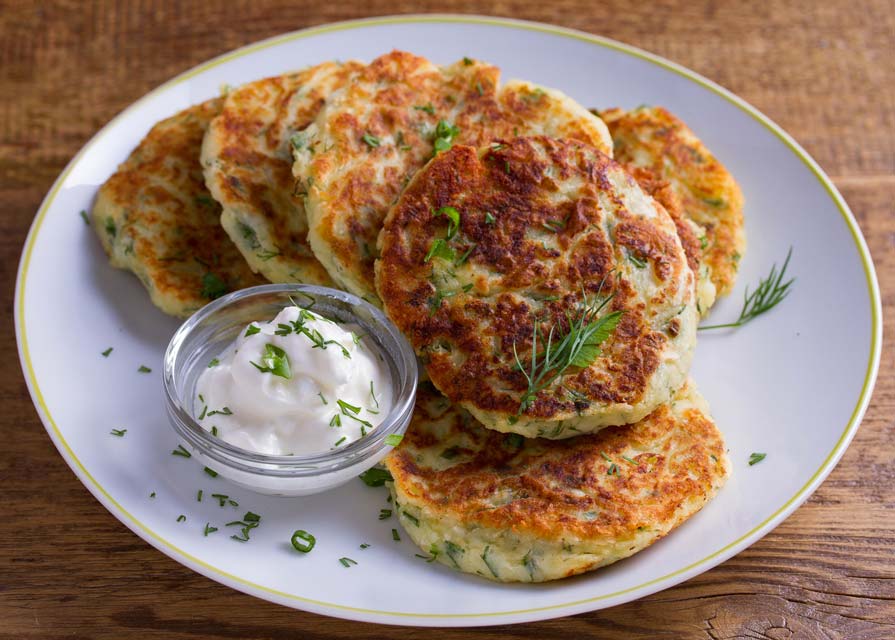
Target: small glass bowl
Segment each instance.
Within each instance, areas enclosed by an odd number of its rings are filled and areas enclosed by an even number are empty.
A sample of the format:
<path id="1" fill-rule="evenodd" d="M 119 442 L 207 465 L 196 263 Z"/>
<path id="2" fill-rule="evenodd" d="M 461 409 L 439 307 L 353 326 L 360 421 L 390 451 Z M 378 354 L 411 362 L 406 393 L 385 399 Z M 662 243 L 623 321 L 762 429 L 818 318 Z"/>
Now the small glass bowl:
<path id="1" fill-rule="evenodd" d="M 167 409 L 171 425 L 193 456 L 202 464 L 242 487 L 269 495 L 294 496 L 318 493 L 345 483 L 376 464 L 393 448 L 385 442 L 387 436 L 405 433 L 413 411 L 418 378 L 417 362 L 412 347 L 380 310 L 351 294 L 323 287 L 293 284 L 272 284 L 253 287 L 229 294 L 207 305 L 186 321 L 172 337 L 164 358 L 164 383 Z M 202 428 L 194 417 L 195 390 L 198 378 L 211 360 L 219 355 L 250 322 L 272 320 L 282 309 L 292 304 L 291 298 L 300 301 L 314 299 L 313 310 L 323 316 L 342 322 L 358 325 L 379 351 L 390 375 L 394 404 L 388 415 L 369 435 L 341 448 L 313 454 L 288 456 L 261 454 L 231 445 Z"/>

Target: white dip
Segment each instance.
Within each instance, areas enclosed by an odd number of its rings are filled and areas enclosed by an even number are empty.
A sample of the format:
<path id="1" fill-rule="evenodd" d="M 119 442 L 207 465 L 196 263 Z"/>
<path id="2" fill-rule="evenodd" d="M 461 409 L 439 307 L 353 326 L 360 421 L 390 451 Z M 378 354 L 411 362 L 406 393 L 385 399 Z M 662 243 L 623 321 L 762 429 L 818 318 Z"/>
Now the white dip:
<path id="1" fill-rule="evenodd" d="M 338 324 L 304 308 L 292 306 L 283 309 L 271 322 L 253 322 L 241 332 L 238 338 L 203 371 L 197 383 L 197 401 L 195 415 L 201 426 L 227 442 L 246 450 L 273 455 L 299 455 L 323 452 L 345 446 L 371 433 L 388 413 L 393 402 L 389 374 L 379 356 L 351 326 Z"/>

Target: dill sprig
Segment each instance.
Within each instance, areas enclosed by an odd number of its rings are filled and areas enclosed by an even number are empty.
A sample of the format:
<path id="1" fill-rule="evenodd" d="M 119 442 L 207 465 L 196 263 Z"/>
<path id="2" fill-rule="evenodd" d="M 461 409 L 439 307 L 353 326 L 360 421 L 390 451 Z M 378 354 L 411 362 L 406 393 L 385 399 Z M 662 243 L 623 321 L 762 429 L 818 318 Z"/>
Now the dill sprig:
<path id="1" fill-rule="evenodd" d="M 530 363 L 526 367 L 520 359 L 514 342 L 513 351 L 517 366 L 525 376 L 528 386 L 521 398 L 517 415 L 524 413 L 531 405 L 539 393 L 565 374 L 569 368 L 585 368 L 591 365 L 601 353 L 599 345 L 611 335 L 620 320 L 622 312 L 617 311 L 598 317 L 613 297 L 609 296 L 599 301 L 595 300 L 589 301 L 585 295 L 582 307 L 576 316 L 567 312 L 568 331 L 555 324 L 550 329 L 545 340 L 538 321 L 533 322 L 532 342 Z M 538 337 L 546 345 L 541 353 L 538 349 Z"/>
<path id="2" fill-rule="evenodd" d="M 779 273 L 775 262 L 768 276 L 760 280 L 758 287 L 750 295 L 748 287 L 745 292 L 743 307 L 738 318 L 735 322 L 704 326 L 700 326 L 699 330 L 740 327 L 757 317 L 771 310 L 783 300 L 789 293 L 795 277 L 783 282 L 792 252 L 792 247 L 790 247 Z"/>

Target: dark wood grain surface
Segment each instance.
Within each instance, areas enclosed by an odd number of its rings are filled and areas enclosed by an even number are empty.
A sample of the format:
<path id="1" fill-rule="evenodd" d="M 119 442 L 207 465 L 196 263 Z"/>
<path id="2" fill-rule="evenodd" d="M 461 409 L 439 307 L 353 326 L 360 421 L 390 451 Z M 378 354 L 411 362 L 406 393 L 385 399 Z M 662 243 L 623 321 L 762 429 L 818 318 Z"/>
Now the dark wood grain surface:
<path id="1" fill-rule="evenodd" d="M 887 324 L 895 321 L 895 10 L 892 0 L 767 3 L 667 0 L 641 3 L 586 0 L 443 1 L 436 4 L 398 0 L 343 0 L 339 2 L 0 2 L 0 281 L 3 291 L 0 439 L 0 637 L 20 639 L 91 638 L 418 638 L 425 634 L 440 638 L 707 638 L 884 640 L 895 636 L 895 345 L 885 342 L 882 368 L 867 417 L 841 463 L 809 501 L 766 538 L 724 564 L 677 587 L 633 603 L 589 614 L 529 625 L 436 631 L 358 624 L 295 611 L 237 593 L 189 571 L 139 540 L 93 499 L 56 452 L 34 412 L 18 363 L 12 317 L 15 273 L 24 238 L 39 203 L 61 170 L 86 140 L 119 111 L 164 80 L 212 56 L 271 35 L 321 23 L 367 16 L 430 11 L 492 14 L 550 22 L 612 37 L 657 53 L 704 74 L 748 100 L 793 134 L 831 175 L 855 213 L 870 246 L 879 275 Z"/>

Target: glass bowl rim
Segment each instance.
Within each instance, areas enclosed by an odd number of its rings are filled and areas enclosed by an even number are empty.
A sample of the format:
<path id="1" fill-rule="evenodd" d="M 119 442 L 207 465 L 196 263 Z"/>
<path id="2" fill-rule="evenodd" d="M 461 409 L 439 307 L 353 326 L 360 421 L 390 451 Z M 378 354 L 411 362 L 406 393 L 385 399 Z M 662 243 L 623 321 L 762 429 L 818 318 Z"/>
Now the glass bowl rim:
<path id="1" fill-rule="evenodd" d="M 176 331 L 169 342 L 164 358 L 163 384 L 169 416 L 174 430 L 190 444 L 200 449 L 204 455 L 233 469 L 268 476 L 313 477 L 355 466 L 364 459 L 373 457 L 388 445 L 385 441 L 390 435 L 404 435 L 413 409 L 418 381 L 417 363 L 414 351 L 406 339 L 380 309 L 353 294 L 322 286 L 301 284 L 265 284 L 238 290 L 213 301 L 188 318 Z M 177 381 L 185 374 L 176 370 L 175 363 L 185 341 L 193 331 L 205 321 L 232 304 L 270 294 L 302 294 L 333 299 L 348 304 L 352 315 L 357 317 L 354 307 L 360 307 L 373 322 L 363 322 L 373 327 L 379 352 L 397 371 L 397 391 L 391 410 L 370 434 L 342 448 L 316 453 L 299 455 L 273 455 L 250 451 L 228 443 L 201 427 L 186 408 L 177 391 Z M 379 347 L 380 335 L 397 343 L 398 354 L 393 358 L 387 350 Z"/>

